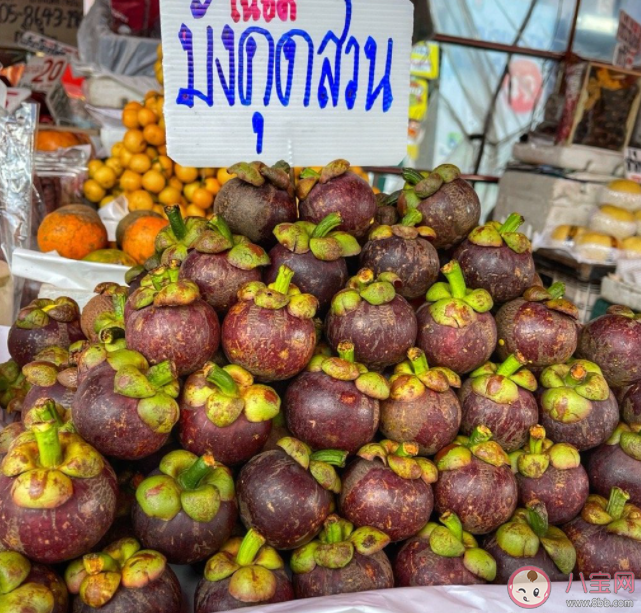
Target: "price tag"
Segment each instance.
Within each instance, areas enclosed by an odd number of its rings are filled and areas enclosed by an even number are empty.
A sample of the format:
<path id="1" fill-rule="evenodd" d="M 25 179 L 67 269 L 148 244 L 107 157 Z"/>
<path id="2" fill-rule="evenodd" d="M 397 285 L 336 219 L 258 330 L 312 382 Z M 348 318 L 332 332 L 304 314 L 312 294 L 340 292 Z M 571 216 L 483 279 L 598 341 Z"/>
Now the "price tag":
<path id="1" fill-rule="evenodd" d="M 49 57 L 34 56 L 28 60 L 22 77 L 20 81 L 20 86 L 29 88 L 35 91 L 46 93 L 52 90 L 61 79 L 67 67 L 67 62 L 66 58 L 61 56 Z"/>
<path id="2" fill-rule="evenodd" d="M 32 91 L 22 88 L 7 88 L 4 106 L 5 110 L 10 114 L 16 111 L 21 104 L 30 97 Z"/>
<path id="3" fill-rule="evenodd" d="M 635 58 L 641 48 L 641 25 L 628 14 L 621 9 L 617 37 L 617 44 L 614 51 L 613 64 L 630 70 L 633 66 Z"/>
<path id="4" fill-rule="evenodd" d="M 411 41 L 413 25 L 413 6 L 410 0 L 216 0 L 161 0 L 161 12 L 168 154 L 182 166 L 226 166 L 238 161 L 259 159 L 269 165 L 281 159 L 298 166 L 321 165 L 341 156 L 355 165 L 396 165 L 404 159 L 407 150 Z"/>
<path id="5" fill-rule="evenodd" d="M 59 42 L 53 39 L 37 33 L 31 31 L 23 33 L 20 40 L 20 45 L 32 51 L 52 56 L 67 55 L 77 56 L 78 52 L 77 48 Z"/>

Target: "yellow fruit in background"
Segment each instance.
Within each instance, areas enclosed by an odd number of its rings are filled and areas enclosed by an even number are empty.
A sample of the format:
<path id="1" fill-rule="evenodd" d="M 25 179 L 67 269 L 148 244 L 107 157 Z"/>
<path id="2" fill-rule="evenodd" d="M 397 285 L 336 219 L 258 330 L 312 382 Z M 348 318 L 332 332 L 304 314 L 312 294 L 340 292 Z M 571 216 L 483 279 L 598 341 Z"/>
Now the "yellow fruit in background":
<path id="1" fill-rule="evenodd" d="M 130 170 L 142 175 L 151 169 L 152 161 L 145 153 L 133 154 L 130 162 L 128 166 Z"/>
<path id="2" fill-rule="evenodd" d="M 154 209 L 155 205 L 154 201 L 150 193 L 142 189 L 138 189 L 133 191 L 127 195 L 128 205 L 130 211 L 141 210 L 150 210 Z"/>
<path id="3" fill-rule="evenodd" d="M 166 123 L 164 117 L 164 116 L 158 120 L 158 127 L 163 130 L 164 133 L 166 130 Z"/>
<path id="4" fill-rule="evenodd" d="M 228 181 L 235 177 L 236 176 L 229 173 L 228 173 L 226 168 L 220 168 L 217 173 L 216 177 L 218 181 L 221 186 L 225 185 Z"/>
<path id="5" fill-rule="evenodd" d="M 111 156 L 116 158 L 119 157 L 119 156 L 121 152 L 124 148 L 124 146 L 121 142 L 117 142 L 112 146 L 111 151 Z"/>
<path id="6" fill-rule="evenodd" d="M 635 217 L 633 213 L 623 208 L 611 205 L 602 205 L 599 210 L 604 214 L 618 221 L 632 222 L 635 221 Z"/>
<path id="7" fill-rule="evenodd" d="M 162 95 L 157 98 L 155 110 L 160 120 L 164 117 L 164 103 L 165 99 Z"/>
<path id="8" fill-rule="evenodd" d="M 194 194 L 202 185 L 197 181 L 186 184 L 183 189 L 183 193 L 186 198 L 189 202 L 193 202 L 193 198 Z"/>
<path id="9" fill-rule="evenodd" d="M 140 123 L 138 119 L 138 113 L 140 112 L 135 109 L 124 109 L 122 115 L 122 122 L 123 126 L 129 129 L 137 129 L 140 127 Z"/>
<path id="10" fill-rule="evenodd" d="M 184 187 L 184 185 L 177 177 L 173 176 L 168 180 L 168 185 L 174 187 L 180 191 L 182 194 Z"/>
<path id="11" fill-rule="evenodd" d="M 103 189 L 108 190 L 115 186 L 118 179 L 116 174 L 113 169 L 106 165 L 102 165 L 101 168 L 97 169 L 94 173 L 94 179 Z"/>
<path id="12" fill-rule="evenodd" d="M 154 170 L 149 170 L 143 175 L 142 180 L 142 184 L 145 189 L 153 193 L 158 194 L 165 188 L 166 184 L 166 180 L 162 173 Z"/>
<path id="13" fill-rule="evenodd" d="M 375 187 L 373 187 L 373 190 L 374 194 L 380 194 L 381 192 L 381 190 L 379 188 Z"/>
<path id="14" fill-rule="evenodd" d="M 205 188 L 215 196 L 220 190 L 221 186 L 217 179 L 213 177 L 208 177 L 210 178 L 205 179 L 204 184 Z"/>
<path id="15" fill-rule="evenodd" d="M 160 172 L 167 178 L 172 177 L 174 165 L 171 159 L 165 155 L 159 155 L 152 161 L 152 168 Z M 182 181 L 181 183 L 180 188 L 182 190 Z"/>
<path id="16" fill-rule="evenodd" d="M 83 191 L 84 195 L 90 202 L 94 203 L 98 203 L 106 196 L 106 192 L 97 181 L 93 179 L 89 179 L 84 183 L 83 187 Z"/>
<path id="17" fill-rule="evenodd" d="M 190 217 L 206 217 L 206 211 L 200 208 L 196 204 L 192 204 L 186 207 L 186 215 Z"/>
<path id="18" fill-rule="evenodd" d="M 203 210 L 210 208 L 213 204 L 214 200 L 214 195 L 203 187 L 200 187 L 194 191 L 192 199 L 192 204 L 198 207 Z"/>
<path id="19" fill-rule="evenodd" d="M 110 157 L 105 160 L 104 164 L 110 168 L 114 171 L 117 177 L 119 177 L 125 169 L 118 157 Z"/>
<path id="20" fill-rule="evenodd" d="M 123 111 L 126 110 L 132 109 L 138 111 L 142 108 L 143 108 L 143 105 L 138 101 L 130 101 L 124 106 Z"/>
<path id="21" fill-rule="evenodd" d="M 163 53 L 162 44 L 158 44 L 156 51 L 157 55 L 158 60 L 162 60 L 163 56 Z"/>
<path id="22" fill-rule="evenodd" d="M 144 138 L 143 132 L 140 130 L 133 130 L 129 129 L 125 134 L 123 139 L 123 143 L 125 148 L 132 153 L 141 153 L 147 148 L 147 144 Z"/>
<path id="23" fill-rule="evenodd" d="M 155 124 L 158 122 L 158 118 L 154 110 L 150 108 L 146 107 L 139 111 L 137 116 L 139 124 L 143 127 L 147 126 L 151 124 Z M 155 106 L 155 99 L 154 104 Z"/>
<path id="24" fill-rule="evenodd" d="M 97 159 L 89 161 L 88 166 L 88 174 L 89 178 L 94 178 L 95 172 L 103 166 L 103 162 L 100 160 Z"/>
<path id="25" fill-rule="evenodd" d="M 143 131 L 143 135 L 146 141 L 152 145 L 158 147 L 165 144 L 166 140 L 166 136 L 165 132 L 164 127 L 158 124 L 150 124 L 145 127 Z"/>
<path id="26" fill-rule="evenodd" d="M 637 194 L 641 194 L 641 185 L 633 181 L 625 179 L 618 179 L 609 183 L 608 188 L 613 191 L 624 193 Z"/>
<path id="27" fill-rule="evenodd" d="M 119 183 L 120 187 L 125 191 L 135 191 L 141 189 L 142 185 L 142 177 L 140 174 L 136 173 L 131 170 L 127 169 L 123 173 L 120 178 Z"/>
<path id="28" fill-rule="evenodd" d="M 127 149 L 123 146 L 119 156 L 119 159 L 124 168 L 128 168 L 130 162 L 134 154 L 132 153 Z"/>
<path id="29" fill-rule="evenodd" d="M 115 200 L 116 196 L 112 194 L 108 194 L 100 201 L 99 206 L 101 208 L 105 206 L 114 200 Z"/>
<path id="30" fill-rule="evenodd" d="M 200 175 L 201 179 L 204 179 L 217 176 L 216 175 L 216 169 L 212 168 L 201 168 L 200 171 Z"/>
<path id="31" fill-rule="evenodd" d="M 167 148 L 166 144 L 162 144 L 164 145 L 160 145 L 157 147 L 160 155 L 167 155 Z"/>
<path id="32" fill-rule="evenodd" d="M 154 160 L 159 155 L 157 150 L 156 147 L 152 146 L 148 146 L 145 151 L 144 153 L 151 159 L 149 160 Z"/>
<path id="33" fill-rule="evenodd" d="M 169 206 L 175 204 L 179 204 L 181 200 L 181 191 L 171 186 L 167 186 L 160 192 L 158 196 L 158 200 L 161 204 Z"/>
<path id="34" fill-rule="evenodd" d="M 198 170 L 193 167 L 185 167 L 180 165 L 177 162 L 174 166 L 174 174 L 184 183 L 192 183 L 198 179 Z"/>
<path id="35" fill-rule="evenodd" d="M 165 213 L 164 211 L 164 207 L 161 205 L 156 205 L 158 204 L 154 205 L 152 210 L 157 213 L 161 215 L 165 218 L 167 218 Z"/>

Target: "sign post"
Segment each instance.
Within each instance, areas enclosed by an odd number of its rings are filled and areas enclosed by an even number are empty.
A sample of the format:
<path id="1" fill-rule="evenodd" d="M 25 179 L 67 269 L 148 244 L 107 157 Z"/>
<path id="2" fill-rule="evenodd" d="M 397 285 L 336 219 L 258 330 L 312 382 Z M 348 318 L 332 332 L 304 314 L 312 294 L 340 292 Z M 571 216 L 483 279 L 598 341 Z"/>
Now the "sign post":
<path id="1" fill-rule="evenodd" d="M 181 165 L 207 167 L 229 165 L 237 161 L 258 159 L 270 165 L 281 159 L 298 166 L 322 165 L 340 156 L 357 165 L 393 165 L 400 163 L 406 154 L 413 5 L 407 0 L 214 0 L 161 0 L 164 77 L 168 154 Z"/>

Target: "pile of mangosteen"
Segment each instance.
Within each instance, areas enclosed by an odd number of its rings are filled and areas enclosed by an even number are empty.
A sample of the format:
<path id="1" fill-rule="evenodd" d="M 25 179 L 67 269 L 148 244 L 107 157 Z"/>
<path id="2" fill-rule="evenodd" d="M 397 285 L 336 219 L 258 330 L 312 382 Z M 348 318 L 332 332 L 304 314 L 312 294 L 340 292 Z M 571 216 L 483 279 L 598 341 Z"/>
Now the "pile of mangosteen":
<path id="1" fill-rule="evenodd" d="M 521 566 L 534 565 L 558 581 L 571 574 L 628 571 L 641 579 L 641 316 L 620 305 L 582 327 L 561 283 L 542 287 L 519 214 L 481 225 L 479 198 L 454 165 L 443 165 L 430 172 L 405 171 L 406 188 L 393 195 L 379 195 L 341 159 L 320 168 L 303 170 L 297 178 L 287 164 L 240 163 L 229 169 L 237 175 L 219 193 L 212 220 L 182 219 L 178 206 L 166 208 L 171 225 L 158 236 L 155 256 L 128 274 L 129 287 L 103 283 L 82 312 L 70 297 L 36 300 L 21 310 L 9 334 L 10 361 L 0 366 L 0 402 L 4 427 L 0 434 L 0 611 L 181 613 L 184 597 L 172 565 L 192 565 L 201 578 L 194 598 L 195 613 L 207 613 L 309 597 L 405 586 L 506 583 Z"/>

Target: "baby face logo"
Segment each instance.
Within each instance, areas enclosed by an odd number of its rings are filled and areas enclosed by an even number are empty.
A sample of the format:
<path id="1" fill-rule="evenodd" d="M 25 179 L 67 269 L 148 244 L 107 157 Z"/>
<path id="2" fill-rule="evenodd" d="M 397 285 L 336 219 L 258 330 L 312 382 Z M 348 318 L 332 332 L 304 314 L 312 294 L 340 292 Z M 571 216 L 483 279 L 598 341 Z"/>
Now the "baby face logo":
<path id="1" fill-rule="evenodd" d="M 521 608 L 530 609 L 536 608 L 540 606 L 549 599 L 551 585 L 550 581 L 546 573 L 537 567 L 531 566 L 525 566 L 520 568 L 511 575 L 508 584 L 508 594 L 511 600 Z"/>

